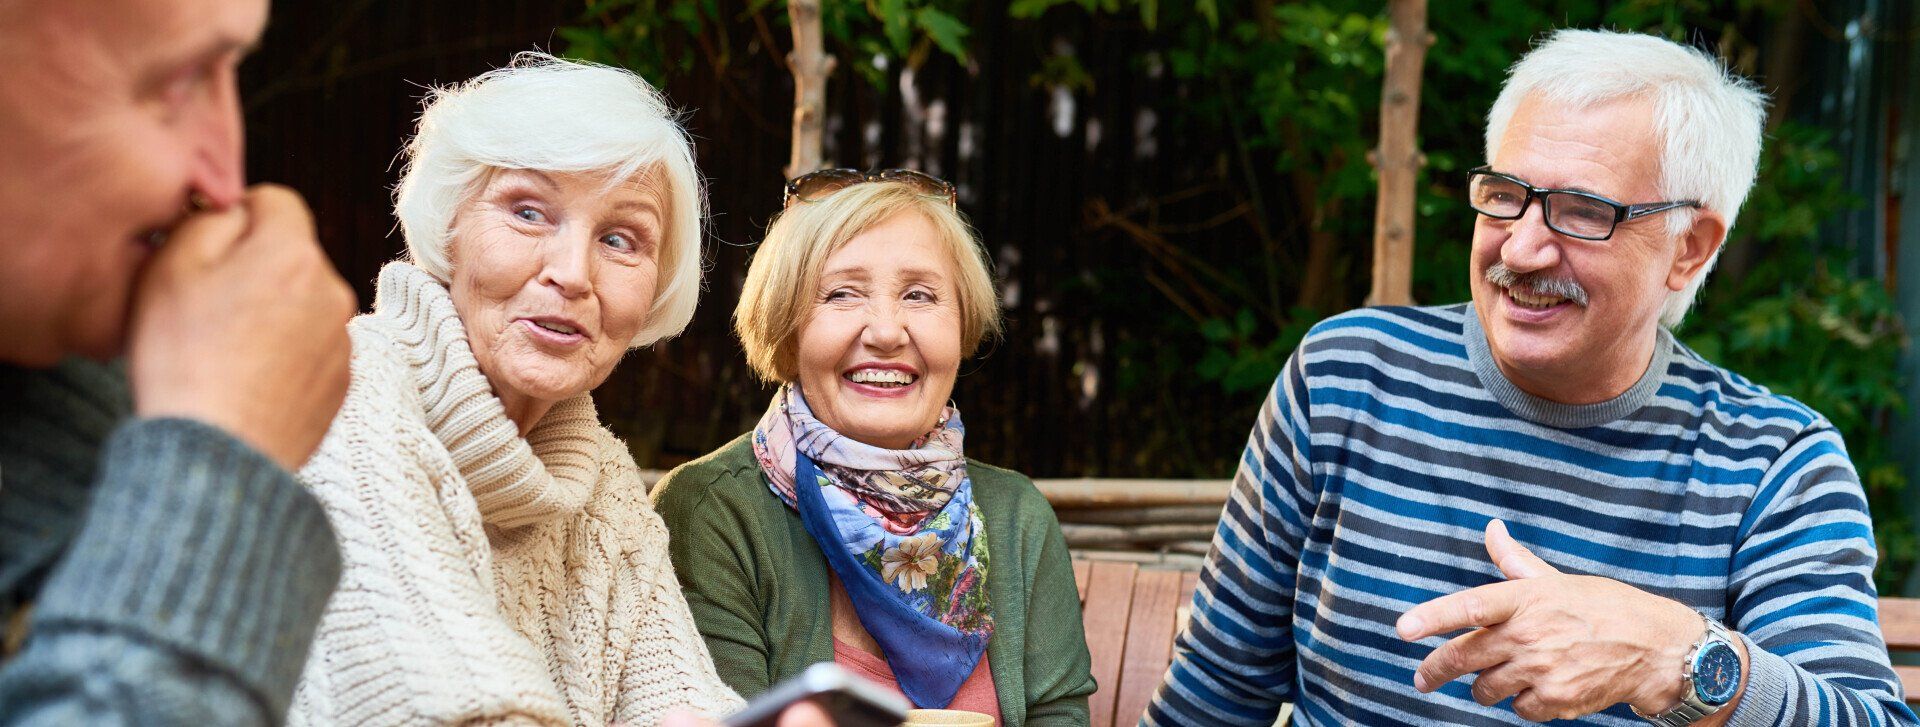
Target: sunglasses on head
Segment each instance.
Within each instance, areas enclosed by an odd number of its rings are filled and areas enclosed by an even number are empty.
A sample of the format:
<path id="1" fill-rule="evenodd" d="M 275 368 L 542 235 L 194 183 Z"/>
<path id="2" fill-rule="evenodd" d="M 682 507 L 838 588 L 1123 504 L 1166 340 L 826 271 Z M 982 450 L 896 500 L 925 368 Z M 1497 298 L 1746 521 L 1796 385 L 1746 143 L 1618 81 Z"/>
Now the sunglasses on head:
<path id="1" fill-rule="evenodd" d="M 799 202 L 817 202 L 845 188 L 867 182 L 891 182 L 904 184 L 919 194 L 944 199 L 950 207 L 957 207 L 957 190 L 951 182 L 918 171 L 903 169 L 884 169 L 868 172 L 847 168 L 831 168 L 808 173 L 787 181 L 783 201 L 783 210 Z"/>

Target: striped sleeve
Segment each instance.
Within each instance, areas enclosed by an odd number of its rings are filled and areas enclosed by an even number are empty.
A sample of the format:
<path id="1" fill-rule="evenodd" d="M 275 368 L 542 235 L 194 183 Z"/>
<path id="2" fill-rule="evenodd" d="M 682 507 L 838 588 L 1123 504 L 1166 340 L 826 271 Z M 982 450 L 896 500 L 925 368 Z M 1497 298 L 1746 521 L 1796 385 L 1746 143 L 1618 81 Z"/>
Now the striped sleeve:
<path id="1" fill-rule="evenodd" d="M 1736 727 L 1771 725 L 1920 725 L 1913 711 L 1903 703 L 1878 624 L 1876 594 L 1872 578 L 1876 552 L 1864 492 L 1838 433 L 1823 421 L 1818 421 L 1788 446 L 1769 471 L 1740 525 L 1737 549 L 1732 558 L 1727 623 L 1746 640 L 1751 662 L 1745 691 L 1728 723 Z"/>
<path id="2" fill-rule="evenodd" d="M 1307 390 L 1300 355 L 1296 350 L 1264 404 L 1241 461 L 1193 599 L 1191 619 L 1176 640 L 1173 662 L 1140 724 L 1145 725 L 1243 725 L 1262 727 L 1272 725 L 1283 703 L 1295 698 L 1296 656 L 1291 624 L 1296 571 L 1314 499 L 1310 460 Z"/>

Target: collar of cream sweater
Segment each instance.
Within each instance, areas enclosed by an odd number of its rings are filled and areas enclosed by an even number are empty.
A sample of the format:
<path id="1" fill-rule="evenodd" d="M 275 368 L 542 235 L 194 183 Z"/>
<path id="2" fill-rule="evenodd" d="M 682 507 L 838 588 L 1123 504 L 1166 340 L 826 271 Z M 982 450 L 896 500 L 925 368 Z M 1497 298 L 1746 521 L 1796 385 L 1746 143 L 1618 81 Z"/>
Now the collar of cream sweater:
<path id="1" fill-rule="evenodd" d="M 600 473 L 595 436 L 600 427 L 590 395 L 584 392 L 555 404 L 523 439 L 474 357 L 446 286 L 426 272 L 405 262 L 391 262 L 383 268 L 377 282 L 373 316 L 385 323 L 407 362 L 420 395 L 428 425 L 449 453 L 469 486 L 487 526 L 510 529 L 580 512 L 592 493 Z"/>

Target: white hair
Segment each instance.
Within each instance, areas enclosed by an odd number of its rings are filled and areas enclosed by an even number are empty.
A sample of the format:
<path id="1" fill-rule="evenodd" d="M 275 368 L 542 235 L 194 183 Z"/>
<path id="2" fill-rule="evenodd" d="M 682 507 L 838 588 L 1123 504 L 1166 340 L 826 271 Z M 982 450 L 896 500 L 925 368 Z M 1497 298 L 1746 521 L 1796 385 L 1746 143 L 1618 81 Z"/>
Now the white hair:
<path id="1" fill-rule="evenodd" d="M 1754 182 L 1761 149 L 1767 96 L 1751 82 L 1733 73 L 1713 55 L 1660 38 L 1642 34 L 1568 29 L 1555 32 L 1511 68 L 1508 79 L 1488 115 L 1485 152 L 1490 163 L 1521 100 L 1537 95 L 1543 101 L 1580 108 L 1625 98 L 1640 97 L 1652 100 L 1655 129 L 1662 139 L 1659 188 L 1662 200 L 1694 200 L 1725 217 L 1729 230 Z M 1719 256 L 1719 249 L 1684 290 L 1670 293 L 1661 311 L 1661 324 L 1671 329 L 1682 321 Z M 1694 210 L 1684 208 L 1667 213 L 1668 236 L 1683 234 L 1694 223 Z"/>
<path id="2" fill-rule="evenodd" d="M 612 183 L 657 170 L 667 192 L 666 228 L 657 263 L 661 278 L 647 320 L 629 346 L 640 347 L 680 333 L 692 318 L 700 287 L 701 228 L 705 215 L 705 197 L 689 140 L 663 96 L 644 80 L 627 71 L 601 65 L 563 60 L 536 51 L 517 54 L 510 64 L 455 85 L 433 89 L 426 98 L 416 134 L 404 151 L 408 160 L 395 194 L 395 207 L 412 263 L 444 282 L 451 281 L 449 246 L 456 211 L 469 202 L 493 170 L 508 169 L 607 174 Z"/>

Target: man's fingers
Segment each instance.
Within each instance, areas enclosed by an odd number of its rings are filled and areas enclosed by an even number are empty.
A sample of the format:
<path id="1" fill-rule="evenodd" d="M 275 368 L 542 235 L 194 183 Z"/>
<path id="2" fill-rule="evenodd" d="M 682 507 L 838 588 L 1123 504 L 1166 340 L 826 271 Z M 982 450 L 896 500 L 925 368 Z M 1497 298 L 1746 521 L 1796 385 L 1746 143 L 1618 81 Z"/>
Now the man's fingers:
<path id="1" fill-rule="evenodd" d="M 1474 700 L 1484 706 L 1492 706 L 1527 689 L 1529 684 L 1521 666 L 1513 663 L 1506 663 L 1479 671 L 1473 682 L 1471 693 Z"/>
<path id="2" fill-rule="evenodd" d="M 1434 650 L 1416 667 L 1413 684 L 1422 692 L 1430 692 L 1459 677 L 1495 667 L 1508 661 L 1513 655 L 1513 645 L 1495 629 L 1478 629 L 1453 638 Z"/>
<path id="3" fill-rule="evenodd" d="M 1558 570 L 1538 557 L 1512 537 L 1503 521 L 1496 519 L 1489 522 L 1485 532 L 1485 545 L 1491 560 L 1508 579 L 1531 578 L 1559 574 Z"/>
<path id="4" fill-rule="evenodd" d="M 303 198 L 291 189 L 277 185 L 261 184 L 249 189 L 241 206 L 250 212 L 250 224 L 244 241 L 264 243 L 260 247 L 270 250 L 277 246 L 283 246 L 297 242 L 315 243 L 314 223 L 310 211 Z"/>
<path id="5" fill-rule="evenodd" d="M 1526 581 L 1507 581 L 1481 586 L 1440 597 L 1414 607 L 1400 617 L 1395 630 L 1403 640 L 1414 641 L 1434 635 L 1466 628 L 1492 626 L 1508 621 L 1525 602 L 1530 586 Z"/>
<path id="6" fill-rule="evenodd" d="M 186 217 L 168 233 L 166 243 L 156 254 L 163 257 L 183 257 L 204 262 L 216 260 L 224 256 L 246 232 L 250 223 L 250 212 L 237 205 L 224 210 L 197 212 Z"/>

